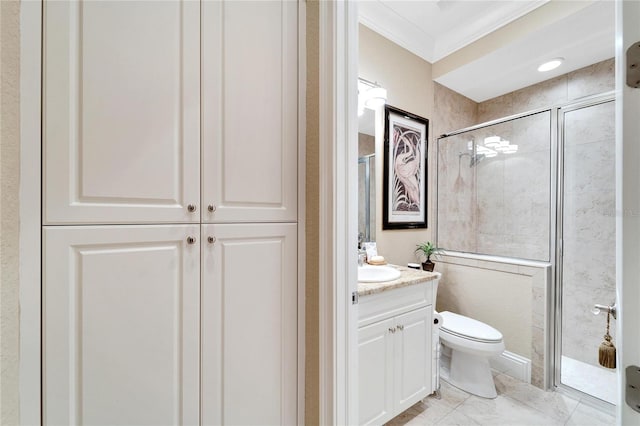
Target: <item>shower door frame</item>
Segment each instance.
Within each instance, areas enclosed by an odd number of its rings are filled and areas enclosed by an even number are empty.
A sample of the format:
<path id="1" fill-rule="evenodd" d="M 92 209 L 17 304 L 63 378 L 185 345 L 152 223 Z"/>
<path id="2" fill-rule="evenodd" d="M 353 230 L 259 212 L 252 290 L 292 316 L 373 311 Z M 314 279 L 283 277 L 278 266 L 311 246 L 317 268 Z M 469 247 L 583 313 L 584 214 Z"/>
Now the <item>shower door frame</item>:
<path id="1" fill-rule="evenodd" d="M 557 141 L 556 162 L 556 208 L 555 229 L 553 233 L 556 237 L 555 254 L 553 261 L 554 274 L 552 286 L 553 291 L 547 301 L 553 308 L 549 320 L 552 325 L 551 352 L 552 356 L 548 358 L 547 364 L 550 368 L 546 371 L 551 372 L 550 382 L 554 388 L 571 396 L 579 398 L 590 404 L 613 413 L 615 405 L 572 387 L 561 383 L 562 334 L 563 268 L 564 185 L 564 153 L 565 143 L 564 132 L 565 114 L 571 112 L 590 107 L 616 101 L 615 92 L 611 91 L 600 94 L 586 97 L 579 100 L 566 103 L 554 109 L 555 116 L 557 125 L 555 131 Z"/>
<path id="2" fill-rule="evenodd" d="M 365 206 L 366 228 L 365 232 L 363 236 L 363 241 L 372 241 L 371 236 L 371 185 L 370 187 L 371 181 L 370 177 L 371 173 L 371 160 L 375 161 L 375 153 L 373 154 L 369 154 L 358 157 L 358 165 L 364 164 L 365 172 L 364 181 L 364 185 L 367 189 L 365 197 Z M 358 211 L 359 215 L 361 213 Z"/>

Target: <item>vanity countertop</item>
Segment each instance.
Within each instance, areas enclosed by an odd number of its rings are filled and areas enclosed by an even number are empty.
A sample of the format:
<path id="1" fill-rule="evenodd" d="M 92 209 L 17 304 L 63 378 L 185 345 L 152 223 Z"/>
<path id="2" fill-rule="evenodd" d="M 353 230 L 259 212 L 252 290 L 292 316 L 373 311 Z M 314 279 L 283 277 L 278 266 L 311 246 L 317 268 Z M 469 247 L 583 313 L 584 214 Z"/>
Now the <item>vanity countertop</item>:
<path id="1" fill-rule="evenodd" d="M 400 278 L 390 281 L 375 283 L 358 283 L 358 296 L 364 296 L 379 293 L 394 289 L 413 285 L 437 279 L 440 275 L 438 273 L 428 272 L 422 270 L 412 269 L 407 267 L 389 264 L 389 266 L 399 270 L 401 274 Z"/>

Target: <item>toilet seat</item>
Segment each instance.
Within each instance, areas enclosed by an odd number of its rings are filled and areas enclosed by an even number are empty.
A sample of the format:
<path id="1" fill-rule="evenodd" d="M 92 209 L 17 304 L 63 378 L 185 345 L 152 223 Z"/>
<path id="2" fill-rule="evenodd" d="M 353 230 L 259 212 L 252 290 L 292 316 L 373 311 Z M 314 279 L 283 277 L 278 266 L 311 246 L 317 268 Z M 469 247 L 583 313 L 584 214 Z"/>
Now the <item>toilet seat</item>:
<path id="1" fill-rule="evenodd" d="M 440 312 L 443 318 L 443 322 L 440 331 L 461 338 L 483 343 L 500 343 L 503 339 L 502 334 L 494 328 L 477 320 L 447 311 Z"/>

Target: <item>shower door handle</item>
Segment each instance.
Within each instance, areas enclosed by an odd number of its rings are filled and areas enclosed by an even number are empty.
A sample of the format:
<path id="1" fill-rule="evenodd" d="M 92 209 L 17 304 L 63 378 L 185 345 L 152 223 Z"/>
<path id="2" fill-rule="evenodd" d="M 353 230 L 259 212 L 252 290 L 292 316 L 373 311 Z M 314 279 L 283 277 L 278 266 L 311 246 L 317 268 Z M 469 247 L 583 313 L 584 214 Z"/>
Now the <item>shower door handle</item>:
<path id="1" fill-rule="evenodd" d="M 604 312 L 609 313 L 613 316 L 614 319 L 617 319 L 617 307 L 615 303 L 611 304 L 613 305 L 607 305 L 595 304 L 592 312 L 595 316 L 596 315 L 600 314 L 600 312 Z"/>

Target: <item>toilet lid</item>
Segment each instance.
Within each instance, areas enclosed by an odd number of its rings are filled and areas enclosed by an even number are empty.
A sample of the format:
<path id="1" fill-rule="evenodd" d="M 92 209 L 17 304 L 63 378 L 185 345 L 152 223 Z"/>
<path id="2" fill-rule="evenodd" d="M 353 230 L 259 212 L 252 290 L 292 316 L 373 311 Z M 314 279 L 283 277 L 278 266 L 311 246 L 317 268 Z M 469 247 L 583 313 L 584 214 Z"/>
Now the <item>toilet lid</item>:
<path id="1" fill-rule="evenodd" d="M 443 321 L 441 330 L 462 337 L 478 341 L 489 342 L 497 342 L 502 340 L 503 336 L 498 330 L 482 322 L 469 318 L 465 316 L 446 311 L 439 314 L 443 317 Z"/>

